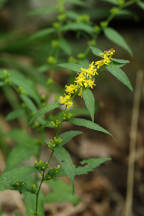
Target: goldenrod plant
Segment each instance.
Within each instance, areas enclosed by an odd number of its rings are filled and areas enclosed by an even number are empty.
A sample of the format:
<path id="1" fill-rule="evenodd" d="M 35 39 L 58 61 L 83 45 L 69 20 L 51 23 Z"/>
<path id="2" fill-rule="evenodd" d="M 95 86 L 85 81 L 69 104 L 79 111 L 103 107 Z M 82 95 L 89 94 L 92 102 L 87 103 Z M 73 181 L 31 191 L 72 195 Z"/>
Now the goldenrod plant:
<path id="1" fill-rule="evenodd" d="M 32 56 L 35 66 L 26 67 L 11 60 L 1 59 L 3 66 L 0 70 L 0 85 L 4 94 L 13 110 L 5 117 L 14 128 L 16 124 L 17 127 L 8 132 L 4 132 L 0 127 L 1 143 L 5 143 L 6 149 L 2 147 L 2 149 L 7 158 L 6 166 L 4 171 L 0 176 L 0 190 L 17 190 L 24 195 L 27 216 L 40 216 L 44 215 L 44 204 L 58 202 L 70 202 L 76 205 L 80 200 L 75 194 L 74 182 L 75 176 L 86 174 L 112 158 L 92 158 L 81 161 L 78 167 L 73 162 L 70 153 L 66 150 L 65 146 L 71 139 L 82 134 L 82 130 L 70 130 L 62 132 L 63 122 L 68 122 L 74 125 L 88 128 L 92 130 L 101 132 L 111 136 L 111 133 L 95 122 L 96 105 L 94 95 L 95 90 L 98 76 L 109 72 L 132 91 L 132 86 L 126 74 L 121 68 L 130 61 L 116 58 L 119 51 L 118 47 L 116 50 L 110 47 L 104 51 L 97 46 L 97 39 L 102 32 L 109 39 L 121 47 L 132 56 L 132 50 L 121 35 L 114 29 L 110 25 L 112 19 L 123 14 L 136 17 L 128 8 L 131 4 L 136 4 L 144 9 L 143 2 L 138 0 L 104 0 L 113 5 L 107 18 L 95 25 L 91 17 L 87 14 L 80 14 L 72 9 L 66 9 L 65 3 L 70 2 L 72 5 L 85 8 L 87 2 L 80 0 L 59 0 L 55 8 L 51 8 L 29 12 L 29 15 L 37 15 L 57 11 L 56 20 L 48 27 L 29 36 L 25 36 L 19 45 L 28 49 L 32 47 L 33 51 Z M 69 70 L 69 79 L 64 88 L 55 81 L 54 77 L 55 71 L 60 71 L 63 69 Z M 84 46 L 79 51 L 66 33 L 74 31 L 75 42 L 79 41 L 79 37 L 84 39 Z M 45 182 L 54 190 L 45 196 L 41 191 L 42 182 Z M 47 146 L 49 153 L 46 161 L 42 161 L 40 157 L 43 146 Z M 81 97 L 84 101 L 86 109 L 79 108 L 75 98 Z M 10 152 L 7 143 L 7 136 L 17 144 Z M 63 176 L 67 176 L 72 181 L 72 187 L 58 179 Z M 25 160 L 33 156 L 36 161 L 30 166 L 23 165 Z M 49 138 L 46 133 L 49 128 L 53 130 L 54 136 Z M 40 86 L 46 91 L 45 95 L 39 93 L 38 88 Z M 51 162 L 54 156 L 58 163 L 53 167 Z M 49 103 L 52 92 L 54 96 L 53 103 Z M 4 47 L 5 52 L 10 52 L 11 48 Z M 90 118 L 77 116 L 86 115 L 90 115 Z M 24 53 L 28 54 L 26 49 Z"/>

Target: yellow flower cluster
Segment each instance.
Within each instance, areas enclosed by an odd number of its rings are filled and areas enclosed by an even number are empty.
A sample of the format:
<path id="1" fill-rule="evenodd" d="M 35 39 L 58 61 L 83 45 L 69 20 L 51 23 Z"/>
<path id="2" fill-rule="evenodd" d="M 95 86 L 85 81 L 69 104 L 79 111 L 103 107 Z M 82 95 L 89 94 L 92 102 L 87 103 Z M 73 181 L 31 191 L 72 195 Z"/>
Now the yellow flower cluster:
<path id="1" fill-rule="evenodd" d="M 72 100 L 72 96 L 78 92 L 78 95 L 81 96 L 82 94 L 82 89 L 83 87 L 87 88 L 88 87 L 92 89 L 96 85 L 95 82 L 95 76 L 99 75 L 98 74 L 98 69 L 104 65 L 108 65 L 110 63 L 112 55 L 113 55 L 115 51 L 114 49 L 109 49 L 111 50 L 105 51 L 102 54 L 103 59 L 95 62 L 93 61 L 89 66 L 89 68 L 81 68 L 81 73 L 80 73 L 77 75 L 73 84 L 67 85 L 65 87 L 65 94 L 64 96 L 60 96 L 60 104 L 66 105 L 66 107 L 67 109 L 71 107 L 73 104 Z"/>

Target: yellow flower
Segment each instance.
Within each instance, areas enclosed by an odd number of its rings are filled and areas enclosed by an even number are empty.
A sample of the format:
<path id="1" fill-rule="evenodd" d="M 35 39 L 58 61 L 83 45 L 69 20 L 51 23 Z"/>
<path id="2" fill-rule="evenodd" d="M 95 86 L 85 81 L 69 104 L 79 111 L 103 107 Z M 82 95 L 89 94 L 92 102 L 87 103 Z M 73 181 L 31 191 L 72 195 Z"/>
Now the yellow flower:
<path id="1" fill-rule="evenodd" d="M 67 85 L 65 87 L 65 93 L 67 93 L 63 96 L 60 96 L 60 103 L 66 106 L 67 109 L 71 107 L 73 104 L 72 100 L 71 99 L 72 95 L 74 95 L 77 91 L 79 96 L 82 96 L 82 91 L 83 87 L 88 88 L 94 89 L 92 88 L 96 85 L 95 82 L 95 75 L 96 77 L 99 73 L 98 74 L 98 69 L 104 65 L 108 65 L 111 61 L 111 58 L 115 51 L 114 49 L 111 49 L 107 51 L 104 51 L 104 53 L 101 53 L 103 59 L 95 62 L 94 61 L 92 62 L 91 63 L 88 68 L 81 68 L 81 73 L 78 74 L 75 79 L 73 84 Z"/>
<path id="2" fill-rule="evenodd" d="M 73 94 L 77 91 L 78 87 L 77 85 L 73 84 L 69 85 L 70 86 L 66 85 L 65 88 L 65 92 L 68 94 Z"/>

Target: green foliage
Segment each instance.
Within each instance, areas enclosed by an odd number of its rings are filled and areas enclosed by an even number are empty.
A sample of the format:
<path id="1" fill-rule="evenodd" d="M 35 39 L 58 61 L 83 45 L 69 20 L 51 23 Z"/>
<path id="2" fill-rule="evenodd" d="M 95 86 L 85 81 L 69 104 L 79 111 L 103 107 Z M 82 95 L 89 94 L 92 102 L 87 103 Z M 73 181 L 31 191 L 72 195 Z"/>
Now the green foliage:
<path id="1" fill-rule="evenodd" d="M 28 180 L 29 180 L 29 176 L 34 172 L 35 172 L 35 169 L 32 167 L 24 166 L 20 168 L 15 168 L 5 172 L 0 175 L 0 190 L 13 189 L 12 185 L 16 183 L 17 182 Z"/>
<path id="2" fill-rule="evenodd" d="M 39 147 L 35 140 L 29 135 L 23 131 L 21 130 L 14 130 L 10 132 L 6 135 L 9 137 L 13 140 L 17 142 L 17 146 L 10 152 L 6 165 L 6 171 L 16 167 L 22 162 L 27 159 L 34 155 L 36 156 L 39 150 Z"/>
<path id="3" fill-rule="evenodd" d="M 62 140 L 63 141 L 59 144 L 62 146 L 69 142 L 71 139 L 81 134 L 82 134 L 82 132 L 77 130 L 78 131 L 71 130 L 69 131 L 67 131 L 61 134 L 60 137 Z"/>
<path id="4" fill-rule="evenodd" d="M 104 31 L 105 34 L 107 38 L 111 40 L 113 42 L 120 46 L 128 52 L 131 56 L 133 55 L 131 50 L 129 46 L 127 44 L 123 37 L 115 30 L 113 28 L 107 27 L 109 28 L 105 28 Z"/>
<path id="5" fill-rule="evenodd" d="M 70 154 L 64 147 L 72 139 L 83 133 L 79 130 L 61 130 L 66 121 L 78 126 L 83 127 L 111 135 L 107 130 L 94 122 L 94 116 L 99 107 L 95 102 L 94 95 L 94 85 L 89 81 L 99 81 L 96 78 L 97 72 L 104 73 L 104 69 L 108 70 L 109 72 L 132 91 L 133 88 L 126 74 L 121 68 L 130 61 L 129 60 L 113 58 L 114 50 L 112 49 L 103 52 L 99 47 L 97 38 L 102 34 L 132 55 L 131 49 L 121 34 L 111 27 L 111 21 L 116 17 L 117 19 L 125 17 L 137 19 L 137 14 L 133 13 L 128 6 L 135 3 L 142 9 L 144 9 L 143 1 L 131 1 L 103 0 L 112 6 L 112 8 L 96 8 L 89 10 L 89 6 L 85 1 L 79 0 L 61 0 L 53 7 L 35 10 L 28 12 L 27 16 L 40 16 L 55 13 L 57 17 L 48 26 L 28 35 L 18 32 L 19 33 L 1 34 L 0 37 L 1 41 L 0 48 L 2 54 L 1 61 L 2 69 L 0 69 L 0 86 L 5 97 L 12 110 L 6 110 L 6 121 L 8 121 L 11 127 L 18 127 L 23 129 L 13 129 L 9 132 L 5 133 L 0 129 L 0 142 L 1 148 L 7 157 L 6 167 L 4 171 L 0 176 L 0 190 L 10 189 L 17 190 L 24 195 L 24 200 L 26 207 L 26 215 L 44 215 L 44 204 L 56 202 L 70 202 L 76 205 L 79 201 L 78 197 L 72 193 L 74 190 L 74 176 L 86 174 L 110 159 L 111 158 L 92 158 L 81 161 L 78 167 L 74 164 Z M 57 77 L 57 73 L 63 72 L 62 68 L 68 70 L 66 79 L 69 84 L 73 82 L 70 92 L 66 92 L 66 88 L 62 87 L 62 83 Z M 46 144 L 49 151 L 49 158 L 45 161 L 39 161 L 41 147 Z M 45 197 L 41 192 L 41 185 L 45 180 L 52 190 Z M 16 58 L 20 55 L 26 57 L 32 62 L 33 66 L 27 66 Z M 57 179 L 62 176 L 67 176 L 72 180 L 73 189 L 64 182 Z M 33 157 L 37 160 L 32 167 L 23 166 L 24 162 L 31 157 Z M 75 97 L 82 96 L 86 108 L 78 106 L 77 99 L 74 104 Z M 10 150 L 6 138 L 10 138 L 16 145 Z M 57 161 L 56 167 L 52 167 L 51 162 L 54 153 Z M 48 137 L 47 128 L 52 130 L 53 137 Z M 7 1 L 0 1 L 1 8 Z M 69 110 L 67 110 L 72 103 L 75 105 Z M 67 8 L 67 3 L 75 7 Z M 91 120 L 84 119 L 90 115 Z M 84 75 L 78 80 L 80 73 Z M 94 56 L 89 53 L 89 46 L 91 51 Z M 55 102 L 51 104 L 52 99 L 55 98 Z M 25 132 L 23 128 L 31 132 L 29 133 Z M 95 62 L 95 56 L 99 58 Z M 42 91 L 45 95 L 38 93 Z M 60 97 L 64 101 L 62 103 Z M 33 138 L 38 136 L 38 139 Z M 9 69 L 3 69 L 4 67 Z"/>
<path id="6" fill-rule="evenodd" d="M 80 161 L 81 165 L 85 165 L 86 166 L 81 166 L 77 167 L 75 171 L 77 176 L 78 175 L 88 174 L 86 173 L 90 172 L 97 167 L 98 167 L 105 162 L 109 160 L 111 160 L 111 158 L 92 158 L 90 159 L 81 161 L 81 163 Z"/>
<path id="7" fill-rule="evenodd" d="M 59 64 L 60 67 L 70 70 L 77 72 L 81 72 L 81 68 L 84 67 L 89 66 L 86 64 L 82 64 L 68 63 L 63 63 Z"/>
<path id="8" fill-rule="evenodd" d="M 84 89 L 82 93 L 83 98 L 86 106 L 91 116 L 93 123 L 94 121 L 95 107 L 95 101 L 94 96 L 91 90 L 89 89 Z"/>
<path id="9" fill-rule="evenodd" d="M 35 209 L 36 211 L 35 206 L 35 198 L 36 200 L 35 194 L 33 194 L 29 192 L 24 192 L 24 198 L 26 209 L 26 214 L 27 216 L 34 215 L 35 215 Z M 38 215 L 43 216 L 44 216 L 44 198 L 42 194 L 43 193 L 40 193 L 39 199 L 38 210 L 39 208 L 38 212 Z"/>
<path id="10" fill-rule="evenodd" d="M 70 121 L 71 123 L 77 126 L 80 126 L 88 128 L 94 130 L 99 131 L 105 133 L 109 135 L 111 135 L 109 132 L 99 125 L 91 121 L 85 119 L 77 118 L 72 118 Z"/>
<path id="11" fill-rule="evenodd" d="M 106 67 L 109 72 L 113 75 L 119 80 L 132 91 L 133 91 L 133 88 L 126 74 L 124 73 L 122 69 L 112 64 L 110 65 L 109 65 Z"/>
<path id="12" fill-rule="evenodd" d="M 45 199 L 45 203 L 58 203 L 69 202 L 75 205 L 79 202 L 79 198 L 75 195 L 72 192 L 72 188 L 67 184 L 63 181 L 59 180 L 55 180 L 57 181 L 49 181 L 48 184 L 51 188 L 52 190 L 52 192 L 50 192 L 46 195 Z"/>
<path id="13" fill-rule="evenodd" d="M 55 109 L 59 107 L 59 103 L 53 103 L 55 104 L 50 104 L 44 107 L 35 113 L 34 114 L 32 118 L 29 123 L 32 124 L 35 120 L 39 119 L 39 117 Z"/>

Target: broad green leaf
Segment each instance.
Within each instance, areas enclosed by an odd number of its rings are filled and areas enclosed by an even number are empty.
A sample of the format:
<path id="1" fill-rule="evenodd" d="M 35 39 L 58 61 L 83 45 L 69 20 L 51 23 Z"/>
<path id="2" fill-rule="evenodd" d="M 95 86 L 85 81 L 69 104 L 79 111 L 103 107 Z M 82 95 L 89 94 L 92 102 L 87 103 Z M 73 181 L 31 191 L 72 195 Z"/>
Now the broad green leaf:
<path id="1" fill-rule="evenodd" d="M 68 184 L 63 181 L 59 180 L 54 181 L 50 180 L 52 181 L 48 181 L 48 185 L 51 187 L 52 191 L 53 192 L 49 192 L 45 197 L 45 203 L 58 203 L 69 202 L 75 205 L 79 202 L 79 198 L 75 195 L 72 193 L 72 189 Z"/>
<path id="2" fill-rule="evenodd" d="M 92 158 L 90 159 L 81 161 L 81 164 L 84 166 L 81 166 L 77 167 L 75 171 L 76 173 L 76 175 L 88 174 L 86 173 L 90 172 L 97 167 L 98 167 L 105 162 L 109 160 L 111 160 L 111 158 Z"/>
<path id="3" fill-rule="evenodd" d="M 20 116 L 24 114 L 24 110 L 22 109 L 19 109 L 15 110 L 11 112 L 6 116 L 6 120 L 9 121 L 13 120 L 20 117 Z"/>
<path id="4" fill-rule="evenodd" d="M 95 99 L 93 94 L 91 90 L 87 88 L 83 90 L 82 93 L 83 98 L 86 106 L 91 116 L 92 120 L 93 121 L 94 121 L 95 107 Z"/>
<path id="5" fill-rule="evenodd" d="M 50 7 L 48 8 L 42 8 L 28 12 L 28 14 L 26 15 L 30 16 L 41 15 L 53 13 L 55 10 L 56 12 L 56 7 Z"/>
<path id="6" fill-rule="evenodd" d="M 69 153 L 62 147 L 60 146 L 58 146 L 54 148 L 54 150 L 55 156 L 58 161 L 61 165 L 64 171 L 71 180 L 72 182 L 72 184 L 74 184 L 75 168 L 74 164 L 73 163 Z"/>
<path id="7" fill-rule="evenodd" d="M 16 168 L 5 172 L 0 175 L 0 190 L 12 189 L 12 185 L 16 183 L 18 181 L 25 181 L 29 179 L 29 176 L 31 176 L 33 172 L 37 172 L 36 171 L 33 167 L 24 166 L 20 168 Z"/>
<path id="8" fill-rule="evenodd" d="M 25 160 L 29 159 L 32 156 L 36 156 L 39 150 L 39 149 L 38 145 L 34 144 L 36 145 L 31 145 L 31 143 L 28 144 L 30 145 L 24 146 L 16 146 L 10 153 L 8 157 L 5 170 L 7 171 L 12 169 L 18 166 L 18 165 Z"/>
<path id="9" fill-rule="evenodd" d="M 82 132 L 82 131 L 75 130 L 72 130 L 65 132 L 60 135 L 61 140 L 62 138 L 62 143 L 60 145 L 62 146 L 69 142 L 71 139 L 83 133 Z"/>
<path id="10" fill-rule="evenodd" d="M 85 119 L 77 118 L 73 118 L 69 120 L 72 124 L 79 126 L 85 127 L 93 130 L 99 131 L 105 133 L 109 135 L 111 135 L 109 132 L 99 125 L 91 121 Z"/>
<path id="11" fill-rule="evenodd" d="M 35 215 L 34 212 L 35 214 L 35 209 L 36 195 L 29 192 L 24 192 L 24 200 L 26 208 L 26 214 L 27 216 L 34 215 Z M 39 196 L 38 209 L 38 215 L 43 216 L 44 216 L 44 198 L 41 192 Z"/>
<path id="12" fill-rule="evenodd" d="M 31 124 L 32 123 L 36 120 L 41 116 L 59 107 L 60 105 L 58 102 L 57 103 L 51 104 L 48 105 L 44 107 L 35 113 L 33 117 L 32 118 L 29 123 Z"/>
<path id="13" fill-rule="evenodd" d="M 133 88 L 127 76 L 123 71 L 122 69 L 112 64 L 111 64 L 107 66 L 106 65 L 106 69 L 119 80 L 132 91 L 133 91 Z"/>
<path id="14" fill-rule="evenodd" d="M 103 51 L 98 48 L 94 47 L 90 47 L 91 50 L 93 54 L 97 56 L 102 57 L 104 56 Z"/>
<path id="15" fill-rule="evenodd" d="M 72 23 L 65 25 L 62 29 L 61 27 L 61 31 L 84 31 L 90 34 L 93 33 L 94 30 L 93 29 L 90 25 L 82 23 Z"/>
<path id="16" fill-rule="evenodd" d="M 113 42 L 120 46 L 124 49 L 132 56 L 133 54 L 132 55 L 132 50 L 130 48 L 127 44 L 124 38 L 115 30 L 112 28 L 108 27 L 104 29 L 104 32 L 107 38 Z"/>
<path id="17" fill-rule="evenodd" d="M 140 1 L 136 4 L 140 7 L 142 7 L 140 8 L 144 10 L 144 2 Z"/>
<path id="18" fill-rule="evenodd" d="M 62 63 L 57 66 L 59 66 L 63 68 L 77 72 L 81 72 L 81 68 L 89 66 L 87 65 L 83 65 L 72 63 Z"/>
<path id="19" fill-rule="evenodd" d="M 30 41 L 40 39 L 44 37 L 50 35 L 48 34 L 52 34 L 55 30 L 52 28 L 47 28 L 49 29 L 44 29 L 37 32 L 32 35 L 33 36 L 28 37 L 28 39 L 26 40 Z"/>
<path id="20" fill-rule="evenodd" d="M 66 54 L 71 55 L 72 51 L 70 45 L 64 38 L 60 38 L 59 42 L 60 44 L 61 49 L 66 53 Z"/>

